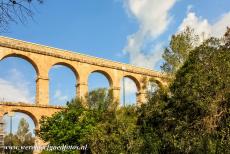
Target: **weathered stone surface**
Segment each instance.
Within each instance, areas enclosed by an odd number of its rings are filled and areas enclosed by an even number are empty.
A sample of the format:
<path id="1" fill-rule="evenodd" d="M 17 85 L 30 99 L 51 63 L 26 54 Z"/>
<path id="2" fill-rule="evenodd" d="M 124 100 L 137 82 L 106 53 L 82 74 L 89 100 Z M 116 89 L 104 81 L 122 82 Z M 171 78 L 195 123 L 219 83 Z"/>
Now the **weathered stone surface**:
<path id="1" fill-rule="evenodd" d="M 120 95 L 119 90 L 120 86 L 120 82 L 123 77 L 128 77 L 132 79 L 135 83 L 137 87 L 138 92 L 137 99 L 139 104 L 145 102 L 144 92 L 142 92 L 146 89 L 142 89 L 142 79 L 145 78 L 149 79 L 153 78 L 161 82 L 163 85 L 167 83 L 167 75 L 152 70 L 134 66 L 133 65 L 121 63 L 90 56 L 85 55 L 74 52 L 53 48 L 32 43 L 30 43 L 10 38 L 0 37 L 0 60 L 9 57 L 19 57 L 24 59 L 31 63 L 36 71 L 37 75 L 36 85 L 36 104 L 48 105 L 49 101 L 49 78 L 48 74 L 50 69 L 55 65 L 59 64 L 64 65 L 68 67 L 72 70 L 75 75 L 77 82 L 77 93 L 76 93 L 79 97 L 83 97 L 87 94 L 88 90 L 87 84 L 90 73 L 95 72 L 99 72 L 105 75 L 108 80 L 110 84 L 110 88 L 114 90 L 114 95 L 115 99 L 119 102 Z"/>
<path id="2" fill-rule="evenodd" d="M 33 121 L 35 125 L 35 133 L 36 135 L 36 131 L 39 130 L 39 120 L 40 120 L 42 116 L 50 116 L 56 112 L 61 111 L 59 110 L 64 109 L 64 107 L 56 106 L 40 105 L 36 104 L 20 103 L 4 102 L 0 102 L 0 117 L 2 117 L 10 112 L 18 112 L 23 113 L 29 116 Z M 35 138 L 35 146 L 41 146 L 46 145 L 37 135 Z M 40 150 L 35 150 L 34 153 L 40 153 Z"/>
<path id="3" fill-rule="evenodd" d="M 168 78 L 167 74 L 163 74 L 159 72 L 131 65 L 90 56 L 74 52 L 59 49 L 36 44 L 22 41 L 10 38 L 0 36 L 0 61 L 8 57 L 18 57 L 22 58 L 26 60 L 32 64 L 37 74 L 36 85 L 36 104 L 32 105 L 31 104 L 17 103 L 0 103 L 0 108 L 4 110 L 2 114 L 12 111 L 22 112 L 30 116 L 34 121 L 37 130 L 39 127 L 39 121 L 42 116 L 50 116 L 61 109 L 61 107 L 55 107 L 49 106 L 49 70 L 55 65 L 60 64 L 70 68 L 73 72 L 76 78 L 76 95 L 79 97 L 84 99 L 85 96 L 88 92 L 88 79 L 89 75 L 93 72 L 98 72 L 103 74 L 108 80 L 110 85 L 110 89 L 113 90 L 113 95 L 115 100 L 119 103 L 120 95 L 120 84 L 123 77 L 128 77 L 134 81 L 136 85 L 137 89 L 137 104 L 145 103 L 146 97 L 146 91 L 143 80 L 147 81 L 152 78 L 153 78 L 163 85 L 167 85 Z"/>

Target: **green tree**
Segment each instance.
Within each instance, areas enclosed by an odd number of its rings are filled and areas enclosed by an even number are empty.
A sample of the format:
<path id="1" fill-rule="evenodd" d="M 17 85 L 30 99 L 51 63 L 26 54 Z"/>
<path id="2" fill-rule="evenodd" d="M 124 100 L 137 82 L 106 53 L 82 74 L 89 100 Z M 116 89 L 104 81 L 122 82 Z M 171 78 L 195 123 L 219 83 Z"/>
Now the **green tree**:
<path id="1" fill-rule="evenodd" d="M 80 146 L 86 144 L 84 143 L 82 144 L 80 141 L 84 135 L 85 134 L 86 134 L 94 127 L 96 123 L 99 119 L 99 117 L 96 112 L 92 111 L 92 112 L 89 111 L 80 104 L 82 103 L 80 100 L 76 99 L 77 100 L 73 100 L 67 104 L 67 108 L 61 111 L 54 114 L 53 116 L 49 117 L 43 117 L 40 122 L 41 125 L 40 130 L 38 135 L 45 141 L 54 146 L 66 145 L 73 146 Z M 65 151 L 65 153 L 78 153 L 78 151 L 74 150 L 67 150 L 69 151 Z M 61 151 L 56 151 L 53 153 L 61 153 Z"/>
<path id="2" fill-rule="evenodd" d="M 43 118 L 41 121 L 41 129 L 39 133 L 40 137 L 52 145 L 83 145 L 88 144 L 88 153 L 168 153 L 172 154 L 195 153 L 230 153 L 230 91 L 230 62 L 229 37 L 229 28 L 223 39 L 210 38 L 204 42 L 199 46 L 189 48 L 186 46 L 187 38 L 181 37 L 176 38 L 172 44 L 173 49 L 178 49 L 177 53 L 182 56 L 174 59 L 176 63 L 169 63 L 174 69 L 169 73 L 173 73 L 174 79 L 169 88 L 159 88 L 149 93 L 148 103 L 142 105 L 141 108 L 135 107 L 128 107 L 114 108 L 112 99 L 110 94 L 102 89 L 91 92 L 87 98 L 88 108 L 83 108 L 80 100 L 74 100 L 68 104 L 66 109 L 50 117 Z M 189 52 L 183 53 L 187 48 Z M 68 151 L 73 153 L 77 151 Z"/>
<path id="3" fill-rule="evenodd" d="M 188 27 L 185 30 L 177 34 L 172 36 L 171 39 L 169 46 L 170 47 L 165 48 L 164 52 L 162 56 L 164 60 L 165 61 L 161 67 L 161 69 L 165 72 L 173 74 L 177 73 L 176 72 L 183 64 L 187 59 L 189 55 L 189 54 L 198 44 L 199 38 L 196 34 L 195 36 L 194 30 Z"/>
<path id="4" fill-rule="evenodd" d="M 143 105 L 138 115 L 138 119 L 142 135 L 145 140 L 143 150 L 147 153 L 226 153 L 230 153 L 229 149 L 230 143 L 230 77 L 230 52 L 227 39 L 230 35 L 229 28 L 223 39 L 224 43 L 219 39 L 211 38 L 202 43 L 200 46 L 191 51 L 185 63 L 177 71 L 170 87 L 167 91 L 160 89 L 150 95 L 148 103 Z"/>
<path id="5" fill-rule="evenodd" d="M 7 146 L 33 146 L 34 144 L 34 138 L 29 130 L 29 123 L 25 120 L 27 119 L 21 118 L 20 122 L 19 123 L 18 129 L 16 133 L 17 134 L 9 134 L 5 136 L 4 140 L 4 144 Z M 34 152 L 31 150 L 13 150 L 12 153 L 20 153 L 27 154 L 31 154 Z M 6 152 L 6 153 L 10 151 L 8 150 L 4 151 Z"/>
<path id="6" fill-rule="evenodd" d="M 163 89 L 159 89 L 149 94 L 148 101 L 147 103 L 142 105 L 140 109 L 138 111 L 138 120 L 137 124 L 139 129 L 139 134 L 143 140 L 143 145 L 141 148 L 141 153 L 145 154 L 146 153 L 160 153 L 161 149 L 165 146 L 164 137 L 167 128 L 165 120 L 166 120 L 168 115 L 166 113 L 165 108 L 166 110 L 167 94 Z"/>
<path id="7" fill-rule="evenodd" d="M 116 103 L 112 103 L 113 101 L 112 91 L 110 90 L 105 89 L 107 88 L 98 88 L 98 89 L 90 91 L 88 95 L 86 97 L 87 103 L 89 108 L 91 109 L 95 109 L 102 112 L 108 110 L 109 110 L 109 108 L 113 110 L 115 109 L 117 104 Z"/>
<path id="8" fill-rule="evenodd" d="M 119 153 L 139 153 L 140 151 L 140 147 L 142 146 L 143 142 L 139 135 L 138 128 L 137 124 L 136 126 L 137 120 L 136 107 L 132 106 L 127 106 L 117 110 L 114 112 L 106 112 L 101 120 L 97 122 L 96 126 L 89 132 L 85 136 L 83 139 L 83 142 L 88 143 L 91 149 L 91 152 L 96 154 L 103 153 L 110 153 L 114 154 Z"/>
<path id="9" fill-rule="evenodd" d="M 25 120 L 27 119 L 22 118 L 19 123 L 18 129 L 16 135 L 19 140 L 21 145 L 28 145 L 26 146 L 34 145 L 34 137 L 32 137 L 32 133 L 29 130 L 29 123 Z"/>
<path id="10" fill-rule="evenodd" d="M 66 109 L 53 115 L 52 117 L 44 117 L 40 122 L 41 125 L 39 135 L 43 140 L 48 142 L 52 145 L 88 145 L 88 149 L 87 153 L 124 153 L 127 151 L 138 151 L 138 147 L 142 144 L 140 140 L 139 142 L 136 123 L 137 118 L 135 110 L 135 107 L 130 107 L 118 109 L 111 108 L 111 106 L 117 106 L 116 102 L 113 102 L 111 94 L 104 89 L 99 89 L 89 93 L 89 95 L 87 98 L 88 102 L 88 108 L 83 108 L 81 100 L 73 100 L 68 104 Z M 65 151 L 65 153 L 76 153 L 80 152 L 84 153 L 86 151 L 82 150 L 83 151 Z M 55 151 L 56 153 L 59 151 Z"/>
<path id="11" fill-rule="evenodd" d="M 92 131 L 92 130 L 100 120 L 104 117 L 107 110 L 109 106 L 108 103 L 112 104 L 111 94 L 105 90 L 107 89 L 99 89 L 90 92 L 86 98 L 87 102 L 83 102 L 79 99 L 73 100 L 67 103 L 67 108 L 55 114 L 51 117 L 43 117 L 40 122 L 41 126 L 40 128 L 39 135 L 43 140 L 48 142 L 52 145 L 79 145 L 79 146 L 88 144 L 87 142 L 83 142 L 83 140 L 88 133 Z M 76 153 L 78 152 L 69 150 L 65 153 Z M 87 109 L 82 105 L 87 103 Z"/>
<path id="12" fill-rule="evenodd" d="M 230 48 L 230 28 L 228 27 L 227 26 L 227 30 L 225 34 L 224 33 L 223 41 L 224 43 L 226 48 Z"/>
<path id="13" fill-rule="evenodd" d="M 220 142 L 229 143 L 229 130 L 230 132 L 229 123 L 229 116 L 230 78 L 230 52 L 229 48 L 226 48 L 226 44 L 222 46 L 220 40 L 213 38 L 211 38 L 193 51 L 188 60 L 178 72 L 175 80 L 171 87 L 171 91 L 173 94 L 173 106 L 174 110 L 173 112 L 175 117 L 181 125 L 179 130 L 183 130 L 181 141 L 188 142 L 183 146 L 187 151 L 188 145 L 196 147 L 196 150 L 206 151 L 209 153 L 218 152 L 225 146 L 224 150 L 229 149 L 229 145 Z M 193 140 L 185 139 L 190 135 Z"/>

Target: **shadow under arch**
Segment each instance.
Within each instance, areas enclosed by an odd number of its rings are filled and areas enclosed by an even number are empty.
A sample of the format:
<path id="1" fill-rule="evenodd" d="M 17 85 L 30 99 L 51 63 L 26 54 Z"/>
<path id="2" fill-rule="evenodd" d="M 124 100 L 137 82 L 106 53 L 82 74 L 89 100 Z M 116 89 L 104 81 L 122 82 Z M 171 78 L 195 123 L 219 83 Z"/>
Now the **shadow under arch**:
<path id="1" fill-rule="evenodd" d="M 9 54 L 8 54 L 2 57 L 0 60 L 1 61 L 10 57 L 20 58 L 30 63 L 33 67 L 36 72 L 37 77 L 39 74 L 39 70 L 37 64 L 30 58 L 29 57 L 22 54 L 11 53 Z"/>
<path id="2" fill-rule="evenodd" d="M 112 78 L 110 74 L 103 70 L 93 70 L 93 71 L 89 73 L 88 77 L 88 81 L 89 79 L 90 74 L 95 73 L 99 73 L 105 76 L 109 83 L 109 87 L 112 88 L 113 86 L 113 82 Z"/>
<path id="3" fill-rule="evenodd" d="M 4 115 L 8 114 L 8 112 L 16 112 L 25 114 L 31 118 L 34 123 L 35 127 L 35 129 L 37 129 L 39 125 L 38 119 L 34 116 L 34 114 L 26 110 L 18 109 L 13 109 L 9 111 L 4 113 Z"/>
<path id="4" fill-rule="evenodd" d="M 130 75 L 126 75 L 122 77 L 124 78 L 128 78 L 132 80 L 135 84 L 137 89 L 137 92 L 139 92 L 141 88 L 141 84 L 140 83 L 134 76 Z"/>
<path id="5" fill-rule="evenodd" d="M 59 65 L 64 66 L 70 69 L 74 74 L 76 81 L 79 81 L 79 74 L 75 68 L 70 64 L 65 62 L 56 62 L 58 63 L 54 63 L 49 69 L 49 73 L 52 68 L 53 67 Z"/>

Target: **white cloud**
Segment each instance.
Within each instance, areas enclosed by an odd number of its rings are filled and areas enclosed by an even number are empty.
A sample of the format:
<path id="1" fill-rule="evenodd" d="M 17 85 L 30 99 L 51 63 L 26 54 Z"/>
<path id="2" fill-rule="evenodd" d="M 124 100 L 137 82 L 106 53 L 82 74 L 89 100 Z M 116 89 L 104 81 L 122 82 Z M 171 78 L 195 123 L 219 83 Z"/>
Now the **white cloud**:
<path id="1" fill-rule="evenodd" d="M 55 99 L 59 101 L 66 102 L 68 99 L 68 97 L 64 95 L 63 96 L 60 90 L 56 90 L 54 96 Z"/>
<path id="2" fill-rule="evenodd" d="M 134 82 L 134 81 L 129 78 L 124 78 L 125 88 L 125 90 L 126 94 L 130 94 L 135 93 L 137 92 L 137 88 L 135 83 Z M 122 95 L 123 93 L 123 80 L 121 85 Z"/>
<path id="3" fill-rule="evenodd" d="M 12 82 L 4 80 L 5 79 L 0 78 L 0 101 L 16 102 L 20 102 L 33 103 L 32 98 L 28 89 L 23 83 L 19 83 L 22 85 L 20 86 L 19 86 Z"/>
<path id="4" fill-rule="evenodd" d="M 223 35 L 226 31 L 226 27 L 229 26 L 230 26 L 230 12 L 227 13 L 222 15 L 220 19 L 216 23 L 212 25 L 212 35 L 218 37 L 224 36 Z"/>
<path id="5" fill-rule="evenodd" d="M 16 69 L 12 68 L 14 69 L 9 70 L 9 74 L 8 74 L 7 78 L 0 78 L 0 101 L 17 102 L 33 103 L 34 101 L 35 96 L 31 93 L 31 88 L 33 88 L 31 85 L 31 83 L 25 80 L 24 79 L 24 75 Z"/>
<path id="6" fill-rule="evenodd" d="M 171 8 L 172 8 L 176 1 L 177 0 L 166 0 L 162 1 L 156 0 L 126 0 L 125 3 L 126 9 L 129 13 L 132 16 L 138 21 L 139 25 L 139 30 L 135 33 L 129 36 L 128 38 L 128 42 L 125 48 L 124 49 L 125 53 L 129 54 L 130 59 L 130 63 L 140 66 L 148 67 L 149 68 L 153 68 L 156 64 L 161 58 L 162 52 L 161 50 L 156 50 L 152 49 L 151 48 L 149 52 L 143 52 L 145 46 L 151 44 L 153 40 L 154 40 L 164 32 L 167 28 L 171 20 L 171 17 L 169 16 L 169 12 Z M 159 46 L 155 48 L 155 49 L 159 49 Z"/>
<path id="7" fill-rule="evenodd" d="M 194 29 L 195 33 L 199 35 L 202 39 L 206 39 L 211 36 L 218 37 L 224 36 L 223 35 L 226 30 L 226 27 L 229 26 L 230 26 L 230 12 L 224 14 L 214 23 L 210 23 L 208 20 L 201 17 L 199 17 L 194 13 L 196 12 L 188 12 L 187 16 L 183 21 L 181 25 L 180 25 L 178 30 L 181 31 L 185 29 L 188 26 Z"/>
<path id="8" fill-rule="evenodd" d="M 130 80 L 132 79 L 126 77 L 125 79 L 124 77 L 125 81 L 125 100 L 126 104 L 130 104 L 128 105 L 135 104 L 136 102 L 136 95 L 137 89 L 136 85 L 133 80 Z M 121 85 L 121 93 L 120 97 L 122 105 L 124 103 L 123 100 L 124 99 L 123 94 L 123 82 Z"/>
<path id="9" fill-rule="evenodd" d="M 144 67 L 152 69 L 160 60 L 162 58 L 163 48 L 163 43 L 160 43 L 158 44 L 152 49 L 150 50 L 152 51 L 147 54 L 146 54 L 139 52 L 134 52 L 130 53 L 130 62 L 133 64 Z"/>

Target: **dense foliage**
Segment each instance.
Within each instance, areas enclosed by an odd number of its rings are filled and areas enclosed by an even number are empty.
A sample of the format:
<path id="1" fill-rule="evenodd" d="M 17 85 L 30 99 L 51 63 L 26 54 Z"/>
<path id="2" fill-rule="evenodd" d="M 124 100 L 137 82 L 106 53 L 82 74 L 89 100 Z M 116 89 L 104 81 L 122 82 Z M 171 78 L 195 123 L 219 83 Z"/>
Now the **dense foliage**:
<path id="1" fill-rule="evenodd" d="M 230 153 L 230 72 L 230 51 L 226 35 L 222 42 L 222 40 L 214 38 L 210 38 L 197 47 L 189 54 L 188 58 L 182 67 L 178 71 L 175 76 L 175 80 L 171 84 L 167 92 L 163 91 L 157 91 L 151 96 L 148 103 L 141 108 L 139 119 L 142 130 L 142 134 L 146 136 L 145 149 L 148 152 L 158 151 L 155 153 Z M 151 140 L 152 144 L 148 144 Z"/>
<path id="2" fill-rule="evenodd" d="M 184 63 L 187 59 L 189 55 L 189 54 L 199 43 L 199 38 L 194 32 L 194 30 L 189 27 L 177 34 L 172 36 L 171 39 L 169 46 L 167 48 L 166 47 L 162 56 L 164 60 L 165 61 L 161 67 L 161 68 L 163 71 L 171 74 L 174 75 L 177 71 Z"/>
<path id="3" fill-rule="evenodd" d="M 112 108 L 116 102 L 113 102 L 111 94 L 104 89 L 100 89 L 90 92 L 87 98 L 88 108 L 84 108 L 80 100 L 73 100 L 68 104 L 67 109 L 57 113 L 51 117 L 44 117 L 41 121 L 41 126 L 40 130 L 39 135 L 44 141 L 48 141 L 52 145 L 76 145 L 83 146 L 87 145 L 89 147 L 87 153 L 101 153 L 105 152 L 118 153 L 124 153 L 127 151 L 136 151 L 141 144 L 138 140 L 138 134 L 136 130 L 137 125 L 136 124 L 137 117 L 135 113 L 135 107 L 129 107 L 123 108 L 116 110 Z M 78 151 L 71 151 L 69 150 L 64 153 L 76 153 L 80 152 L 84 153 L 86 150 Z M 58 151 L 53 152 L 57 153 Z"/>
<path id="4" fill-rule="evenodd" d="M 53 145 L 60 145 L 64 144 L 71 145 L 88 145 L 88 153 L 144 153 L 165 153 L 173 154 L 196 153 L 230 153 L 230 45 L 230 28 L 226 33 L 222 39 L 212 38 L 206 40 L 199 45 L 193 46 L 193 35 L 188 28 L 185 32 L 173 37 L 171 43 L 173 54 L 171 56 L 167 55 L 166 62 L 170 69 L 165 70 L 172 73 L 173 78 L 168 88 L 164 88 L 160 87 L 154 91 L 149 93 L 148 102 L 140 107 L 124 107 L 116 108 L 116 103 L 112 101 L 111 94 L 100 89 L 97 91 L 91 92 L 87 98 L 88 108 L 81 107 L 81 101 L 77 100 L 70 102 L 66 110 L 60 112 L 49 118 L 47 117 L 42 119 L 41 124 L 40 137 L 46 141 Z M 179 60 L 179 62 L 169 63 L 169 58 L 173 61 Z M 173 59 L 175 53 L 181 58 Z"/>
<path id="5" fill-rule="evenodd" d="M 183 131 L 179 144 L 183 142 L 185 150 L 189 152 L 195 150 L 194 152 L 200 152 L 205 151 L 208 153 L 222 152 L 220 153 L 229 153 L 230 147 L 230 111 L 229 113 L 230 105 L 230 50 L 217 39 L 211 38 L 193 51 L 184 65 L 178 72 L 175 80 L 170 89 L 173 95 L 172 100 L 173 106 L 173 115 L 177 121 L 177 125 L 175 129 L 179 127 L 178 131 Z M 188 136 L 191 140 L 187 140 Z"/>

